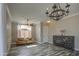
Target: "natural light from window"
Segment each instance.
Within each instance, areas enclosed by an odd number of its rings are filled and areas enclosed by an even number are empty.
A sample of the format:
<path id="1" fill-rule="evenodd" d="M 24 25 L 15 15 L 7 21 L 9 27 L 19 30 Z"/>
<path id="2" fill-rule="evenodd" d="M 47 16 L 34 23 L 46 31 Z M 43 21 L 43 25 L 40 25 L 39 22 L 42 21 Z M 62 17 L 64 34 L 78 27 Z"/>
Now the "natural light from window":
<path id="1" fill-rule="evenodd" d="M 18 38 L 31 38 L 32 36 L 32 26 L 24 25 L 20 25 L 20 23 L 17 27 L 17 34 Z"/>

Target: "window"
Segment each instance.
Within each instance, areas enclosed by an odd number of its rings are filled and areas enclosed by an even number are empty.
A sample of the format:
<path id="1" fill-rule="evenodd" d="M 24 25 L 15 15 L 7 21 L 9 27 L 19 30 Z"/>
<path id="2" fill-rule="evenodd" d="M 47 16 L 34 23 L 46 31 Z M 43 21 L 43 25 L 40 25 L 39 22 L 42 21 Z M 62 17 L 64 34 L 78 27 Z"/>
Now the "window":
<path id="1" fill-rule="evenodd" d="M 27 25 L 20 25 L 20 23 L 17 27 L 17 37 L 20 38 L 31 38 L 32 36 L 32 27 Z"/>

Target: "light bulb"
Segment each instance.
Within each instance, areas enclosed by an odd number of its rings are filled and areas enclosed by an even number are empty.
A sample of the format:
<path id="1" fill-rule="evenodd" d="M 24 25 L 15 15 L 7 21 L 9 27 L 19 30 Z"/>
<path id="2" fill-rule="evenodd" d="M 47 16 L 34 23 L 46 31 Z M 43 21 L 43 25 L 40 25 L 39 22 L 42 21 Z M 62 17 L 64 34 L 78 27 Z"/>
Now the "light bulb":
<path id="1" fill-rule="evenodd" d="M 48 10 L 48 9 L 49 8 L 45 9 Z"/>
<path id="2" fill-rule="evenodd" d="M 52 21 L 48 20 L 47 23 L 50 23 Z"/>

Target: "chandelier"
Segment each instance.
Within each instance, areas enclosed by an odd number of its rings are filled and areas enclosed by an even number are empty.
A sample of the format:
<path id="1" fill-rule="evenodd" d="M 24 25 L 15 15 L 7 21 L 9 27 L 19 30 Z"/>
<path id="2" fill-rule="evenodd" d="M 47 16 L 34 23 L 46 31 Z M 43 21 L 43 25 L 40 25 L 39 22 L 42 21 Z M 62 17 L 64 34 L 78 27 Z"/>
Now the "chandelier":
<path id="1" fill-rule="evenodd" d="M 54 5 L 52 7 L 52 11 L 48 11 L 50 10 L 47 8 L 46 13 L 46 15 L 54 20 L 58 21 L 59 20 L 63 18 L 63 17 L 68 15 L 69 14 L 69 10 L 70 4 L 66 3 L 65 10 L 63 7 L 62 9 L 60 3 L 54 3 Z"/>
<path id="2" fill-rule="evenodd" d="M 34 25 L 29 23 L 29 18 L 25 19 L 27 20 L 26 25 L 28 26 L 32 26 Z"/>

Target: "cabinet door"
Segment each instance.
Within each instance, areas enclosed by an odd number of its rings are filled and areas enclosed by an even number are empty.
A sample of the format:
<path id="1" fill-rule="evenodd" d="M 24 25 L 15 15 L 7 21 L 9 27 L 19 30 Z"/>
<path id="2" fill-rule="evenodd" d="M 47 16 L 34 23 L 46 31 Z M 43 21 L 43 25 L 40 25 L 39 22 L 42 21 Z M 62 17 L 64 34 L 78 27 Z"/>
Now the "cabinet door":
<path id="1" fill-rule="evenodd" d="M 63 46 L 64 43 L 63 38 L 64 37 L 58 36 L 54 36 L 53 38 L 53 42 L 54 44 L 59 46 Z"/>
<path id="2" fill-rule="evenodd" d="M 64 46 L 65 48 L 72 49 L 73 51 L 74 47 L 74 39 L 71 37 L 66 37 L 65 41 L 64 44 L 65 42 Z"/>

